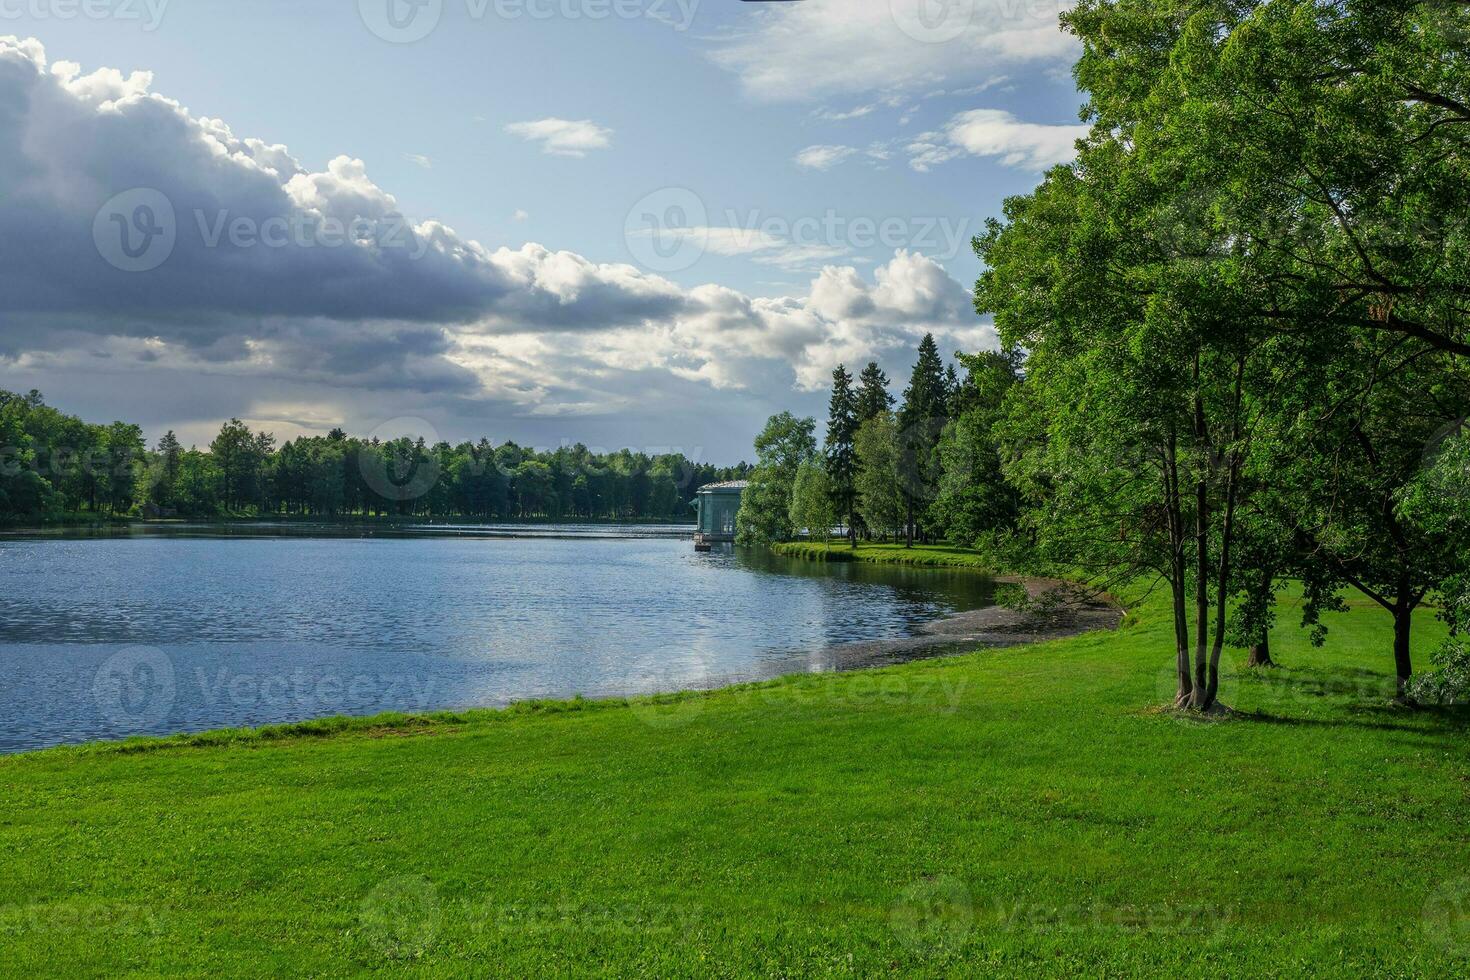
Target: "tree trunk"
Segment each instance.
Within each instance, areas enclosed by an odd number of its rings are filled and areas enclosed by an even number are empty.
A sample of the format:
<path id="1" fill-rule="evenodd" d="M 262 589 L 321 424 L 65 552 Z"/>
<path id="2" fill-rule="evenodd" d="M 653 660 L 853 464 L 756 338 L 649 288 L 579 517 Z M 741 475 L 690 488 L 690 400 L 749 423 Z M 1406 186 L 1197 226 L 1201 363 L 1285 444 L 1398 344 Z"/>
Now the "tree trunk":
<path id="1" fill-rule="evenodd" d="M 1247 667 L 1276 667 L 1270 653 L 1269 631 L 1263 631 L 1259 641 L 1249 646 Z"/>
<path id="2" fill-rule="evenodd" d="M 1208 484 L 1201 477 L 1196 484 L 1195 587 L 1194 687 L 1191 707 L 1202 710 L 1208 708 L 1207 654 L 1209 639 L 1209 586 L 1208 523 L 1209 517 Z"/>
<path id="3" fill-rule="evenodd" d="M 1408 685 L 1412 672 L 1410 645 L 1413 606 L 1405 593 L 1401 592 L 1393 612 L 1394 620 L 1394 654 L 1396 673 L 1396 691 L 1398 699 L 1409 701 Z"/>
<path id="4" fill-rule="evenodd" d="M 1213 707 L 1218 697 L 1219 679 L 1219 666 L 1225 639 L 1235 513 L 1240 465 L 1239 457 L 1241 432 L 1239 415 L 1243 381 L 1244 361 L 1240 360 L 1237 367 L 1234 403 L 1234 432 L 1228 458 L 1226 499 L 1216 581 L 1217 599 L 1215 629 L 1208 670 L 1208 684 L 1205 707 Z"/>
<path id="5" fill-rule="evenodd" d="M 1177 462 L 1177 436 L 1171 428 L 1165 449 L 1164 466 L 1166 508 L 1170 541 L 1170 582 L 1172 595 L 1176 644 L 1176 688 L 1175 707 L 1184 708 L 1190 701 L 1193 688 L 1191 676 L 1189 652 L 1189 629 L 1187 620 L 1185 583 L 1186 567 L 1184 555 L 1185 545 Z"/>

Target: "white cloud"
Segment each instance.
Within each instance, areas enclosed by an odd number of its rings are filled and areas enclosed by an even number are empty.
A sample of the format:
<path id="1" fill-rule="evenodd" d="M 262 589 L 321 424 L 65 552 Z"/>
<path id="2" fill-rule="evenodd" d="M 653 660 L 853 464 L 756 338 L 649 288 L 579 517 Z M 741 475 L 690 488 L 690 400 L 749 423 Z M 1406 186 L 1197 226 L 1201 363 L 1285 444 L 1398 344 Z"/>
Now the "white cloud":
<path id="1" fill-rule="evenodd" d="M 582 157 L 590 150 L 605 149 L 611 146 L 612 130 L 595 124 L 589 120 L 574 121 L 551 117 L 538 120 L 512 123 L 504 127 L 507 133 L 533 143 L 539 143 L 544 153 L 563 156 Z"/>
<path id="2" fill-rule="evenodd" d="M 716 63 L 738 75 L 747 94 L 765 101 L 809 101 L 881 90 L 935 88 L 935 82 L 985 80 L 1000 66 L 1071 61 L 1076 55 L 1075 40 L 1059 29 L 1059 14 L 1072 6 L 1071 0 L 1045 0 L 1039 4 L 1004 0 L 950 0 L 940 5 L 931 0 L 805 0 L 801 3 L 761 5 L 753 30 L 718 40 L 711 56 Z"/>
<path id="3" fill-rule="evenodd" d="M 180 104 L 149 91 L 147 73 L 93 72 L 63 64 L 49 71 L 40 43 L 0 38 L 0 227 L 7 231 L 0 257 L 0 360 L 14 378 L 82 398 L 115 400 L 105 414 L 161 412 L 155 392 L 175 392 L 160 422 L 195 434 L 232 415 L 293 418 L 306 429 L 329 420 L 371 424 L 399 414 L 445 419 L 445 431 L 485 432 L 485 419 L 549 420 L 576 415 L 579 429 L 531 430 L 594 438 L 599 417 L 610 439 L 669 426 L 728 434 L 730 423 L 824 386 L 835 363 L 908 356 L 919 335 L 930 329 L 948 349 L 993 345 L 993 333 L 971 312 L 969 291 L 927 256 L 901 250 L 866 277 L 850 265 L 824 265 L 803 293 L 756 298 L 714 283 L 688 289 L 624 263 L 607 263 L 530 242 L 516 249 L 483 245 L 434 220 L 409 221 L 358 159 L 340 154 L 319 171 L 306 167 L 283 146 L 236 135 L 220 120 L 191 116 Z M 176 238 L 164 262 L 144 272 L 122 271 L 103 258 L 104 236 L 117 233 L 104 202 L 137 188 L 153 189 L 175 214 Z M 766 232 L 710 228 L 707 250 L 781 267 L 812 266 L 841 257 L 842 247 L 785 240 Z M 240 245 L 228 230 L 237 218 L 263 231 L 260 240 Z M 118 224 L 163 218 L 127 208 Z M 339 241 L 321 237 L 335 223 L 355 231 Z M 285 236 L 267 245 L 264 229 L 274 226 Z"/>
<path id="4" fill-rule="evenodd" d="M 858 151 L 854 147 L 839 145 L 812 145 L 798 152 L 794 159 L 798 166 L 809 169 L 825 171 L 840 163 Z"/>
<path id="5" fill-rule="evenodd" d="M 1023 122 L 1004 110 L 978 109 L 958 114 L 941 131 L 922 134 L 907 146 L 912 169 L 922 172 L 963 155 L 999 158 L 1004 165 L 1037 171 L 1075 159 L 1075 141 L 1088 135 L 1089 127 L 1085 125 L 1047 125 Z"/>
<path id="6" fill-rule="evenodd" d="M 523 222 L 529 219 L 529 213 L 523 209 L 515 209 L 511 215 L 511 220 L 518 222 Z"/>
<path id="7" fill-rule="evenodd" d="M 432 161 L 428 156 L 417 154 L 404 154 L 405 159 L 425 169 L 432 169 Z"/>

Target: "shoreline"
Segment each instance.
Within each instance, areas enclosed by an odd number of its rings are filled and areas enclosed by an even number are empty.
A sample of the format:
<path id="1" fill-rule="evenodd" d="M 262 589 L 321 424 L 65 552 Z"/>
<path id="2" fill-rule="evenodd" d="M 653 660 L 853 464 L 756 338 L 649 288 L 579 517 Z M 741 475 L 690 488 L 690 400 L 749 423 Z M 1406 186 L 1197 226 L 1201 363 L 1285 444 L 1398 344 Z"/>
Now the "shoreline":
<path id="1" fill-rule="evenodd" d="M 895 665 L 937 657 L 956 656 L 988 649 L 1001 649 L 1072 637 L 1100 630 L 1118 630 L 1127 613 L 1110 595 L 1090 595 L 1074 583 L 1055 578 L 1020 576 L 995 576 L 991 578 L 997 585 L 1014 585 L 1026 589 L 1028 609 L 996 604 L 944 617 L 923 625 L 918 636 L 859 641 L 827 648 L 823 653 L 833 658 L 830 670 L 847 671 Z M 1055 603 L 1044 609 L 1033 608 L 1048 601 L 1048 597 L 1055 597 Z"/>

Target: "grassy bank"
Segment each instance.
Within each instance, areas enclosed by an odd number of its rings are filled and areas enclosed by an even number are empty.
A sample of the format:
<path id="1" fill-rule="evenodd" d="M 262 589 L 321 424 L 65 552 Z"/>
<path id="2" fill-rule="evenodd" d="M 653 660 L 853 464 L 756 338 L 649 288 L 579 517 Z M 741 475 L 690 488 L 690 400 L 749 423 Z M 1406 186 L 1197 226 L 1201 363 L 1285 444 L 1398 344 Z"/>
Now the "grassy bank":
<path id="1" fill-rule="evenodd" d="M 983 557 L 969 550 L 947 545 L 915 545 L 909 549 L 900 543 L 862 543 L 853 549 L 844 542 L 820 542 L 796 541 L 775 544 L 770 547 L 775 553 L 804 559 L 827 561 L 859 561 L 931 567 L 948 566 L 973 568 L 993 572 Z"/>
<path id="2" fill-rule="evenodd" d="M 573 702 L 431 718 L 340 722 L 0 758 L 0 974 L 409 972 L 426 976 L 612 972 L 658 975 L 1088 974 L 1446 974 L 1465 970 L 1470 949 L 1470 835 L 1465 818 L 1470 769 L 1465 717 L 1391 709 L 1389 620 L 1364 604 L 1334 621 L 1327 648 L 1315 651 L 1285 627 L 1272 639 L 1283 669 L 1251 675 L 1230 658 L 1224 699 L 1248 716 L 1219 724 L 1187 721 L 1153 710 L 1172 690 L 1167 611 L 1150 600 L 1125 631 L 844 675 L 810 675 L 705 694 L 616 703 Z M 1422 652 L 1434 638 L 1427 616 L 1416 637 Z"/>

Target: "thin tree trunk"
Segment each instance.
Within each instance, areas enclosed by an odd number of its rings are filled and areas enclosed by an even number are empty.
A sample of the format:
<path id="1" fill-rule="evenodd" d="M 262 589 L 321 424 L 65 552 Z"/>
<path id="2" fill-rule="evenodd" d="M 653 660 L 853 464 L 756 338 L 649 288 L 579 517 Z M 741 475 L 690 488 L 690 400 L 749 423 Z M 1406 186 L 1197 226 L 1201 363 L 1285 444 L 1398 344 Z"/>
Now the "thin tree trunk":
<path id="1" fill-rule="evenodd" d="M 1219 665 L 1224 645 L 1232 543 L 1237 491 L 1238 460 L 1232 458 L 1228 478 L 1227 496 L 1217 576 L 1217 600 L 1215 629 L 1208 670 L 1208 683 L 1204 707 L 1208 710 L 1215 702 L 1218 694 L 1219 680 Z"/>
<path id="2" fill-rule="evenodd" d="M 1165 472 L 1168 525 L 1170 540 L 1170 582 L 1172 594 L 1176 643 L 1176 669 L 1177 685 L 1175 707 L 1186 707 L 1193 691 L 1189 654 L 1189 629 L 1187 619 L 1185 585 L 1186 567 L 1184 555 L 1185 546 L 1177 463 L 1177 435 L 1171 427 L 1165 455 Z"/>
<path id="3" fill-rule="evenodd" d="M 1218 695 L 1219 667 L 1225 639 L 1227 605 L 1229 592 L 1234 524 L 1241 464 L 1241 410 L 1245 361 L 1241 357 L 1237 362 L 1237 366 L 1232 404 L 1232 440 L 1228 459 L 1226 497 L 1219 561 L 1216 578 L 1217 600 L 1215 630 L 1208 671 L 1208 684 L 1204 706 L 1207 710 L 1215 704 Z"/>
<path id="4" fill-rule="evenodd" d="M 1410 644 L 1413 608 L 1406 583 L 1403 583 L 1393 612 L 1394 620 L 1394 656 L 1396 672 L 1396 689 L 1397 697 L 1402 700 L 1410 700 L 1408 693 L 1408 686 L 1412 671 Z"/>
<path id="5" fill-rule="evenodd" d="M 1269 626 L 1263 626 L 1257 641 L 1249 647 L 1247 667 L 1276 667 L 1270 653 Z M 1274 578 L 1274 570 L 1268 567 L 1261 572 L 1260 593 L 1263 603 L 1270 603 L 1272 599 Z"/>
<path id="6" fill-rule="evenodd" d="M 1195 482 L 1196 509 L 1195 536 L 1195 597 L 1194 686 L 1191 707 L 1202 710 L 1208 706 L 1206 699 L 1208 690 L 1207 657 L 1209 622 L 1209 579 L 1208 544 L 1209 500 L 1208 473 L 1200 459 L 1195 463 L 1199 468 Z M 1193 368 L 1196 386 L 1194 398 L 1194 431 L 1196 452 L 1202 454 L 1208 451 L 1207 434 L 1202 395 L 1199 390 L 1200 368 L 1198 354 Z"/>

